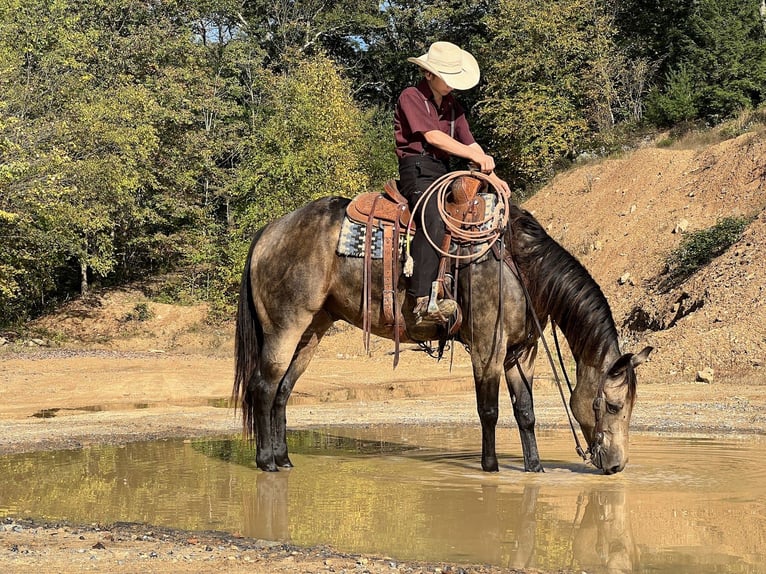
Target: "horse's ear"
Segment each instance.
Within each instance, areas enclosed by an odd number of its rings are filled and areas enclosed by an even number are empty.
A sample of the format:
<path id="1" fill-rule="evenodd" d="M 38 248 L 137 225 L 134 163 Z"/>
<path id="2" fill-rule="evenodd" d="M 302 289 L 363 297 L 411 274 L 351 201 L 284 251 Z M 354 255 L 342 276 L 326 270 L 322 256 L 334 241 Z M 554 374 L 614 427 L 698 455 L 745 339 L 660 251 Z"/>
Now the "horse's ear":
<path id="1" fill-rule="evenodd" d="M 634 356 L 633 354 L 628 353 L 623 355 L 614 362 L 610 368 L 607 375 L 611 378 L 617 378 L 622 376 L 627 368 L 631 363 Z"/>
<path id="2" fill-rule="evenodd" d="M 649 354 L 653 351 L 653 347 L 647 346 L 640 352 L 632 357 L 631 362 L 634 368 L 640 365 L 646 361 L 649 356 Z"/>
<path id="3" fill-rule="evenodd" d="M 623 375 L 629 364 L 634 368 L 645 362 L 654 347 L 646 346 L 640 353 L 636 354 L 628 353 L 621 356 L 611 367 L 607 375 L 612 378 L 617 378 Z"/>

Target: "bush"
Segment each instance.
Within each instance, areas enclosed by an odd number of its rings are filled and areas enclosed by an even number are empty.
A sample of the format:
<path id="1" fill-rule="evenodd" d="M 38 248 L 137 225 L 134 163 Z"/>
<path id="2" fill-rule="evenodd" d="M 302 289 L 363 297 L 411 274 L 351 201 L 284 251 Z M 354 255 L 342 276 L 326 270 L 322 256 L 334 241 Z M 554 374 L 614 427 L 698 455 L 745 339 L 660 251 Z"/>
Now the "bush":
<path id="1" fill-rule="evenodd" d="M 726 217 L 718 221 L 713 227 L 686 234 L 678 247 L 670 253 L 666 259 L 667 275 L 660 284 L 661 290 L 667 291 L 679 285 L 700 269 L 724 252 L 741 238 L 742 234 L 753 219 L 742 217 Z"/>
<path id="2" fill-rule="evenodd" d="M 147 303 L 143 302 L 136 304 L 132 311 L 128 312 L 123 319 L 124 322 L 131 321 L 143 322 L 154 318 L 154 313 Z"/>

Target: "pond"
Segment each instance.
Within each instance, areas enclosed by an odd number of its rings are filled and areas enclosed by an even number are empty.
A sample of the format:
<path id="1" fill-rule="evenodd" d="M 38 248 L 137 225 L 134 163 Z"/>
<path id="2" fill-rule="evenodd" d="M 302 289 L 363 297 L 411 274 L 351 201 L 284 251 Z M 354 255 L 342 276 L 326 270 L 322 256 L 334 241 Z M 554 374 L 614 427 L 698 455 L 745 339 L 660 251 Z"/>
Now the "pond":
<path id="1" fill-rule="evenodd" d="M 238 438 L 152 442 L 0 457 L 0 515 L 85 523 L 126 521 L 193 530 L 221 530 L 249 537 L 292 542 L 298 545 L 328 544 L 341 552 L 367 553 L 399 559 L 493 564 L 504 567 L 600 572 L 703 573 L 753 573 L 766 571 L 766 438 L 755 436 L 732 440 L 631 434 L 631 461 L 623 473 L 606 477 L 580 461 L 574 452 L 571 436 L 561 431 L 537 433 L 545 474 L 524 474 L 516 430 L 503 429 L 498 433 L 501 473 L 490 474 L 480 471 L 480 430 L 470 427 L 377 426 L 366 428 L 329 428 L 289 434 L 294 470 L 263 474 L 252 465 L 253 454 Z"/>

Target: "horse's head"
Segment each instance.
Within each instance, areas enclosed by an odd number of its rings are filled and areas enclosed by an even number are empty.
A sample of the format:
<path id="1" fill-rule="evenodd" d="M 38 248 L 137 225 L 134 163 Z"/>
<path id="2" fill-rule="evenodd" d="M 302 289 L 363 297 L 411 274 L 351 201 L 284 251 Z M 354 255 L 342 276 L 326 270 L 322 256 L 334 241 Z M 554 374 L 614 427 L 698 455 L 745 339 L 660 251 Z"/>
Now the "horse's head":
<path id="1" fill-rule="evenodd" d="M 612 474 L 622 471 L 627 463 L 629 450 L 629 425 L 636 395 L 636 381 L 635 368 L 646 360 L 652 350 L 651 346 L 647 347 L 637 354 L 624 354 L 614 361 L 606 369 L 590 366 L 580 363 L 577 368 L 577 383 L 570 401 L 573 414 L 580 425 L 588 443 L 592 463 L 606 474 Z"/>

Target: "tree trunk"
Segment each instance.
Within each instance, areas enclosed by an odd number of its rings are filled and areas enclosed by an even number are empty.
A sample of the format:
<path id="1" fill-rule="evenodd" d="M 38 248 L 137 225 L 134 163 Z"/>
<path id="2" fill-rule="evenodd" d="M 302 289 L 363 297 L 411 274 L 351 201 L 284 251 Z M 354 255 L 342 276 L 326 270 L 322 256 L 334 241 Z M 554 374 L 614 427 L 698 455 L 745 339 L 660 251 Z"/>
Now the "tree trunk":
<path id="1" fill-rule="evenodd" d="M 87 297 L 89 293 L 89 287 L 87 275 L 87 271 L 88 267 L 86 261 L 80 261 L 81 281 L 81 297 Z"/>

